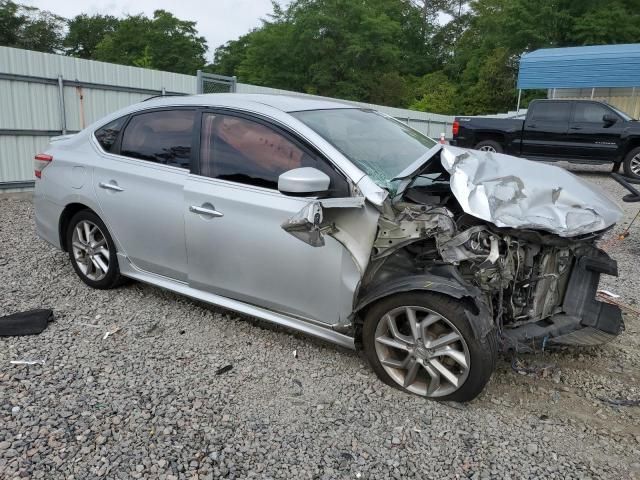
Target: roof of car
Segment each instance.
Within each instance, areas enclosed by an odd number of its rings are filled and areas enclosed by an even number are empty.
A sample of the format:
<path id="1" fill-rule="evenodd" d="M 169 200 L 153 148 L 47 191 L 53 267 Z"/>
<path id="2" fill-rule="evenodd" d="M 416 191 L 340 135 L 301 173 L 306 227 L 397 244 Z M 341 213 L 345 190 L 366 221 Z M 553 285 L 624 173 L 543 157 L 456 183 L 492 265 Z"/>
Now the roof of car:
<path id="1" fill-rule="evenodd" d="M 243 105 L 245 106 L 249 103 L 267 105 L 282 111 L 287 112 L 343 108 L 358 108 L 351 105 L 328 99 L 318 98 L 302 95 L 254 94 L 228 93 L 217 93 L 215 94 L 189 95 L 187 96 L 170 96 L 158 97 L 148 100 L 155 106 L 185 105 L 186 104 L 220 106 L 230 107 Z"/>

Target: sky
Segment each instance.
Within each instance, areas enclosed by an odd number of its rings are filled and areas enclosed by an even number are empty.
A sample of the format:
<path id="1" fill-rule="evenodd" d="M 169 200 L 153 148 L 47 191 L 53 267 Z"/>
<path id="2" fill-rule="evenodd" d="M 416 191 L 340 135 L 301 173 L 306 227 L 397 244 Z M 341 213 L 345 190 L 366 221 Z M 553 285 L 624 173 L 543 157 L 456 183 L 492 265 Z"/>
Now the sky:
<path id="1" fill-rule="evenodd" d="M 108 14 L 117 16 L 142 13 L 151 16 L 154 10 L 161 9 L 167 10 L 182 20 L 196 21 L 199 33 L 206 38 L 209 47 L 208 60 L 211 60 L 214 49 L 228 41 L 236 38 L 261 24 L 260 19 L 265 17 L 272 11 L 271 0 L 145 0 L 14 0 L 18 3 L 33 6 L 67 18 L 83 13 L 92 14 Z"/>

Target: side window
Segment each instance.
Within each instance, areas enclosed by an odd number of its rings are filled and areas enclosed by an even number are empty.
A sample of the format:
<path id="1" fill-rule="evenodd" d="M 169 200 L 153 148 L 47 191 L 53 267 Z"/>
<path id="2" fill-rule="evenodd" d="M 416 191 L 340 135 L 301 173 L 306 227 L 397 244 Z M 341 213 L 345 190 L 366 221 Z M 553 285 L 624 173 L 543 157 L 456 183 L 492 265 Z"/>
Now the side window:
<path id="1" fill-rule="evenodd" d="M 291 169 L 303 167 L 314 167 L 324 172 L 331 178 L 329 196 L 342 197 L 350 196 L 347 181 L 323 159 L 311 153 L 300 145 L 275 129 L 258 122 L 239 117 L 207 113 L 203 115 L 200 160 L 200 175 L 273 189 L 277 189 L 278 177 L 283 173 Z"/>
<path id="2" fill-rule="evenodd" d="M 547 121 L 551 122 L 556 121 L 563 121 L 568 122 L 570 113 L 570 103 L 566 102 L 546 101 L 535 103 L 533 108 L 532 119 L 536 121 Z"/>
<path id="3" fill-rule="evenodd" d="M 121 144 L 120 155 L 183 168 L 189 168 L 191 159 L 191 148 L 196 112 L 192 110 L 163 110 L 153 112 L 138 114 L 132 117 L 124 131 Z"/>
<path id="4" fill-rule="evenodd" d="M 122 117 L 118 119 L 113 121 L 93 133 L 100 144 L 103 150 L 110 152 L 125 122 L 127 117 Z"/>
<path id="5" fill-rule="evenodd" d="M 588 103 L 576 102 L 574 109 L 574 122 L 585 123 L 592 123 L 603 124 L 603 116 L 606 114 L 613 114 L 610 110 L 600 105 L 593 103 Z"/>

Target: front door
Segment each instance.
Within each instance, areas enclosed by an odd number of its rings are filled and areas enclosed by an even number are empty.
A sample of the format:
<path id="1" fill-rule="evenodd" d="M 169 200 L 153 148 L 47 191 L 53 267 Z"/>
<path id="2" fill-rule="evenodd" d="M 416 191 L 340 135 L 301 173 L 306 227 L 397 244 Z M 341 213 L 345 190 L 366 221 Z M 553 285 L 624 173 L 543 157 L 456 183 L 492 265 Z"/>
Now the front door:
<path id="1" fill-rule="evenodd" d="M 183 191 L 186 178 L 189 174 L 195 119 L 198 114 L 195 110 L 160 110 L 133 115 L 127 123 L 122 134 L 108 152 L 102 150 L 100 162 L 94 167 L 95 191 L 108 228 L 129 260 L 140 269 L 181 281 L 187 281 L 187 262 L 182 205 L 184 200 Z"/>
<path id="2" fill-rule="evenodd" d="M 622 131 L 624 127 L 624 121 L 619 115 L 609 108 L 596 102 L 575 102 L 571 123 L 569 129 L 569 138 L 571 153 L 571 157 L 588 161 L 605 161 L 609 162 L 615 159 Z M 604 115 L 610 115 L 618 119 L 615 123 L 606 122 L 602 119 Z"/>
<path id="3" fill-rule="evenodd" d="M 230 114 L 204 113 L 202 120 L 202 133 L 199 168 L 186 180 L 184 207 L 190 286 L 272 310 L 330 324 L 338 321 L 352 307 L 353 293 L 359 279 L 358 270 L 349 252 L 334 238 L 327 236 L 323 247 L 311 246 L 283 230 L 282 225 L 314 199 L 282 195 L 277 189 L 277 176 L 290 169 L 308 165 L 321 169 L 331 177 L 331 194 L 336 197 L 349 196 L 347 181 L 325 161 L 285 132 L 259 119 Z"/>

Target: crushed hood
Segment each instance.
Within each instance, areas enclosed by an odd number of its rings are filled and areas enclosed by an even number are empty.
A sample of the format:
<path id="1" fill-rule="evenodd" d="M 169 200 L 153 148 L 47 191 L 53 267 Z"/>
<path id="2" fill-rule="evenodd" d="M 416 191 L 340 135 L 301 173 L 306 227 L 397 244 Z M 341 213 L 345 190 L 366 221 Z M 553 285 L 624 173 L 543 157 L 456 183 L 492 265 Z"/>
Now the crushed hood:
<path id="1" fill-rule="evenodd" d="M 440 159 L 443 167 L 450 175 L 451 190 L 465 212 L 469 214 L 492 223 L 499 227 L 524 228 L 549 231 L 563 237 L 571 237 L 602 230 L 616 223 L 622 216 L 621 208 L 596 186 L 558 167 L 501 154 L 443 146 L 440 152 Z"/>

